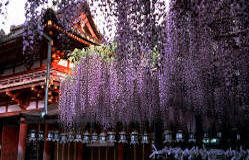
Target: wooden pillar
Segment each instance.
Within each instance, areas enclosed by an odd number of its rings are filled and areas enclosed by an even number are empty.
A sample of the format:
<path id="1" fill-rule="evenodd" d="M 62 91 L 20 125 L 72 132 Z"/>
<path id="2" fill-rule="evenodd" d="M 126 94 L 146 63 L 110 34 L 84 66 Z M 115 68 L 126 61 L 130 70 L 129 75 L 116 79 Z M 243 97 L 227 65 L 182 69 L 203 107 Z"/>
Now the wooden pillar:
<path id="1" fill-rule="evenodd" d="M 124 160 L 124 144 L 120 143 L 118 145 L 118 160 Z"/>
<path id="2" fill-rule="evenodd" d="M 25 156 L 26 142 L 27 133 L 28 129 L 28 125 L 24 123 L 24 118 L 21 118 L 20 126 L 19 130 L 19 134 L 18 149 L 18 153 L 17 160 L 25 160 Z"/>
<path id="3" fill-rule="evenodd" d="M 3 125 L 2 136 L 2 140 L 1 157 L 0 159 L 3 160 L 16 160 L 17 158 L 18 145 L 18 140 L 19 136 L 18 135 L 18 131 L 19 131 L 17 126 L 9 126 L 5 124 Z"/>
<path id="4" fill-rule="evenodd" d="M 49 128 L 48 124 L 45 124 L 45 128 L 44 141 L 44 145 L 43 156 L 43 160 L 50 160 L 51 158 L 50 148 L 49 143 L 51 142 L 46 141 L 46 136 L 47 138 Z"/>
<path id="5" fill-rule="evenodd" d="M 82 143 L 78 143 L 77 146 L 77 160 L 83 160 L 83 144 Z"/>

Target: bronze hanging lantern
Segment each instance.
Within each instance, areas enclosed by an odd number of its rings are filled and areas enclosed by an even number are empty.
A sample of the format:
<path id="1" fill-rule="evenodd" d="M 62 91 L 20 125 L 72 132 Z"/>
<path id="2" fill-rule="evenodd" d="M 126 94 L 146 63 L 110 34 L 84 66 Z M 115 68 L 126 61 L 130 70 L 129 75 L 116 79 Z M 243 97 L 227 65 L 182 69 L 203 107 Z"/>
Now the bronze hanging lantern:
<path id="1" fill-rule="evenodd" d="M 60 131 L 55 131 L 54 134 L 52 141 L 55 142 L 59 142 L 60 141 L 59 132 Z"/>
<path id="2" fill-rule="evenodd" d="M 83 144 L 87 144 L 90 143 L 90 135 L 88 131 L 86 131 L 83 136 L 83 141 L 82 142 Z"/>
<path id="3" fill-rule="evenodd" d="M 135 145 L 139 144 L 138 137 L 138 133 L 135 131 L 131 133 L 131 139 L 130 144 Z"/>
<path id="4" fill-rule="evenodd" d="M 116 139 L 115 134 L 115 133 L 110 131 L 107 133 L 108 137 L 107 142 L 110 143 L 115 143 L 116 141 L 115 137 Z"/>
<path id="5" fill-rule="evenodd" d="M 172 143 L 173 141 L 172 136 L 172 132 L 170 130 L 166 130 L 164 133 L 165 138 L 163 143 Z"/>
<path id="6" fill-rule="evenodd" d="M 30 142 L 35 142 L 37 140 L 36 137 L 36 131 L 35 130 L 31 130 L 28 140 Z"/>
<path id="7" fill-rule="evenodd" d="M 67 137 L 66 133 L 61 133 L 60 136 L 60 143 L 62 144 L 66 144 L 67 142 Z"/>
<path id="8" fill-rule="evenodd" d="M 81 134 L 79 133 L 77 134 L 76 135 L 76 139 L 75 137 L 74 142 L 79 143 L 83 143 Z"/>
<path id="9" fill-rule="evenodd" d="M 99 138 L 99 143 L 104 144 L 106 143 L 106 134 L 107 133 L 104 132 L 100 133 Z"/>
<path id="10" fill-rule="evenodd" d="M 119 133 L 120 135 L 119 143 L 127 143 L 126 135 L 127 134 L 123 131 Z"/>
<path id="11" fill-rule="evenodd" d="M 196 141 L 194 133 L 190 133 L 188 141 L 190 143 L 196 143 Z"/>
<path id="12" fill-rule="evenodd" d="M 208 133 L 204 133 L 204 136 L 202 141 L 204 144 L 208 144 L 210 141 L 209 140 Z"/>
<path id="13" fill-rule="evenodd" d="M 67 140 L 69 143 L 74 142 L 74 138 L 75 138 L 73 133 L 70 132 L 68 135 L 68 139 Z"/>
<path id="14" fill-rule="evenodd" d="M 53 133 L 52 132 L 48 132 L 48 135 L 46 140 L 49 141 L 53 141 Z"/>
<path id="15" fill-rule="evenodd" d="M 38 136 L 38 141 L 44 141 L 44 135 L 43 131 L 39 131 Z"/>
<path id="16" fill-rule="evenodd" d="M 216 137 L 211 139 L 210 142 L 210 143 L 215 144 L 219 144 L 221 140 L 222 136 L 222 133 L 220 132 L 218 132 Z"/>
<path id="17" fill-rule="evenodd" d="M 96 132 L 93 132 L 91 138 L 91 143 L 96 143 L 98 140 L 98 136 Z"/>
<path id="18" fill-rule="evenodd" d="M 144 133 L 142 136 L 142 138 L 141 143 L 144 144 L 149 144 L 149 138 L 148 133 Z"/>
<path id="19" fill-rule="evenodd" d="M 178 132 L 176 134 L 176 142 L 179 143 L 183 142 L 184 141 L 183 136 L 183 131 L 182 130 L 178 130 Z"/>
<path id="20" fill-rule="evenodd" d="M 239 141 L 240 141 L 240 134 L 238 132 L 236 135 L 236 140 Z"/>

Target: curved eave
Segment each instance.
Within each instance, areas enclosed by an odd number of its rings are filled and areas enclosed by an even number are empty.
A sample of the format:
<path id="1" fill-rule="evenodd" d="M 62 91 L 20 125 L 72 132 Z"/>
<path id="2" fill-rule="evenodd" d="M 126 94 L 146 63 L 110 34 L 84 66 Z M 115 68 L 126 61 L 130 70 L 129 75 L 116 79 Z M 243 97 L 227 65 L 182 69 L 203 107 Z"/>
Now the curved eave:
<path id="1" fill-rule="evenodd" d="M 85 35 L 80 35 L 76 33 L 69 31 L 64 30 L 63 28 L 56 24 L 51 21 L 47 21 L 49 22 L 45 24 L 44 27 L 51 27 L 66 35 L 71 38 L 79 42 L 80 43 L 81 43 L 88 46 L 93 45 L 100 45 L 100 43 L 95 41 L 93 38 L 88 38 L 89 36 L 82 37 Z"/>

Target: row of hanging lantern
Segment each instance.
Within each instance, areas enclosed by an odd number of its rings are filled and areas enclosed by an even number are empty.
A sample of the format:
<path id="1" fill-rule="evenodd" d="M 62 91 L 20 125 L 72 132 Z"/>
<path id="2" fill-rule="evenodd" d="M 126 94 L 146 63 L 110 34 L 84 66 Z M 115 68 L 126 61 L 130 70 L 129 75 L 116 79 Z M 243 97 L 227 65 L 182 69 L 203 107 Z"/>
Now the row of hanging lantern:
<path id="1" fill-rule="evenodd" d="M 178 130 L 175 137 L 175 140 L 173 139 L 173 135 L 171 131 L 170 130 L 166 130 L 164 133 L 164 144 L 168 143 L 172 143 L 177 142 L 175 143 L 180 143 L 184 142 L 183 132 L 182 130 Z M 203 144 L 219 144 L 222 138 L 222 133 L 220 132 L 218 132 L 216 136 L 217 137 L 211 137 L 207 134 L 209 133 L 204 133 L 202 141 Z M 194 133 L 190 133 L 188 138 L 187 141 L 189 143 L 196 143 L 196 139 Z M 240 141 L 240 134 L 237 133 L 236 137 L 236 141 Z"/>
<path id="2" fill-rule="evenodd" d="M 140 144 L 139 143 L 139 139 L 141 139 L 141 144 L 147 144 L 150 142 L 149 139 L 149 134 L 147 133 L 143 133 L 140 137 L 138 133 L 138 132 L 135 131 L 131 132 L 130 137 L 130 142 L 128 139 L 127 133 L 123 131 L 119 133 L 119 139 L 117 142 L 116 137 L 116 133 L 111 131 L 107 132 L 107 135 L 104 131 L 98 135 L 95 131 L 91 134 L 87 131 L 82 134 L 78 133 L 75 136 L 72 132 L 68 133 L 59 133 L 59 131 L 50 131 L 47 136 L 46 141 L 54 142 L 58 142 L 63 144 L 68 143 L 74 142 L 78 143 L 89 144 L 98 143 L 102 144 L 109 143 L 128 143 L 134 145 Z M 170 130 L 166 130 L 164 133 L 164 139 L 163 143 L 165 144 L 176 143 L 183 143 L 184 141 L 183 131 L 179 129 L 175 135 L 175 139 L 173 139 L 173 134 Z M 222 137 L 222 133 L 218 132 L 216 137 L 211 138 L 208 134 L 209 133 L 204 133 L 204 135 L 202 141 L 203 144 L 219 144 Z M 31 131 L 28 138 L 29 142 L 42 141 L 44 141 L 44 135 L 42 131 L 36 132 L 35 130 L 31 130 Z M 188 138 L 187 141 L 189 143 L 196 143 L 196 139 L 194 133 L 190 133 Z M 240 136 L 238 133 L 236 136 L 236 140 L 238 141 L 240 140 Z"/>
<path id="3" fill-rule="evenodd" d="M 174 142 L 172 132 L 170 130 L 166 130 L 164 133 L 164 142 L 162 143 L 170 143 Z M 180 129 L 176 134 L 176 139 L 174 140 L 178 143 L 179 142 L 183 142 L 184 141 L 183 137 L 183 133 Z M 195 138 L 193 137 L 192 136 L 192 141 L 196 142 L 195 141 Z"/>
<path id="4" fill-rule="evenodd" d="M 166 130 L 164 133 L 164 142 L 163 142 L 164 144 L 169 143 L 169 144 L 172 143 L 183 143 L 184 141 L 183 132 L 182 130 L 178 130 L 175 136 L 175 141 L 173 138 L 173 134 L 170 130 Z M 208 144 L 209 142 L 213 142 L 214 139 L 215 139 L 217 143 L 221 137 L 221 133 L 219 131 L 218 135 L 219 135 L 217 138 L 213 138 L 211 141 L 207 133 L 205 133 L 203 138 L 202 141 L 204 144 Z M 188 138 L 187 141 L 189 143 L 196 143 L 196 139 L 194 133 L 190 133 Z"/>
<path id="5" fill-rule="evenodd" d="M 220 132 L 218 132 L 216 136 L 217 137 L 211 137 L 207 134 L 209 133 L 204 133 L 204 135 L 202 141 L 203 144 L 220 144 L 221 142 L 222 137 L 222 133 Z M 238 143 L 240 140 L 240 135 L 241 134 L 237 133 L 235 139 Z"/>
<path id="6" fill-rule="evenodd" d="M 123 131 L 119 133 L 119 137 L 120 137 L 118 141 L 116 139 L 116 133 L 111 131 L 107 132 L 107 135 L 104 131 L 98 135 L 95 131 L 91 134 L 87 131 L 82 134 L 78 133 L 75 135 L 72 133 L 59 133 L 59 131 L 50 131 L 47 136 L 46 141 L 53 142 L 57 142 L 62 144 L 74 142 L 79 143 L 88 144 L 101 143 L 99 144 L 112 143 L 117 143 L 115 142 L 122 143 L 129 143 L 133 145 L 135 145 L 139 144 L 139 136 L 138 132 L 135 131 L 130 134 L 130 141 L 128 142 L 127 136 L 126 132 Z M 31 130 L 30 135 L 29 133 L 28 140 L 29 142 L 44 141 L 44 136 L 43 132 L 38 132 L 37 134 L 35 130 Z M 149 144 L 149 134 L 145 133 L 141 135 L 141 144 Z"/>
<path id="7" fill-rule="evenodd" d="M 44 141 L 44 135 L 43 131 L 39 131 L 37 134 L 35 130 L 31 130 L 30 135 L 29 133 L 28 140 L 29 142 Z"/>

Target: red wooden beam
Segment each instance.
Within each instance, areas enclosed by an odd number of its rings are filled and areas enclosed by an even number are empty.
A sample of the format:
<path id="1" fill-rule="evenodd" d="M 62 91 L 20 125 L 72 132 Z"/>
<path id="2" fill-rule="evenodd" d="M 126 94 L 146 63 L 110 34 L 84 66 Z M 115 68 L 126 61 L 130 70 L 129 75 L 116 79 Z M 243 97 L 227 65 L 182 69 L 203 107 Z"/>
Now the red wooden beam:
<path id="1" fill-rule="evenodd" d="M 19 115 L 20 113 L 20 111 L 18 111 L 16 112 L 2 113 L 0 114 L 0 118 L 6 117 L 10 117 Z"/>
<path id="2" fill-rule="evenodd" d="M 84 21 L 89 30 L 91 34 L 94 39 L 98 40 L 98 39 L 94 31 L 93 30 L 92 26 L 91 26 L 89 21 L 85 13 L 83 12 L 81 15 L 82 20 Z"/>
<path id="3" fill-rule="evenodd" d="M 85 45 L 89 46 L 92 44 L 83 39 L 78 37 L 79 36 L 75 36 L 73 33 L 67 32 L 59 26 L 53 23 L 52 24 L 51 26 L 58 30 L 59 31 L 67 35 L 67 36 L 72 38 Z M 46 28 L 46 25 L 45 26 Z"/>
<path id="4" fill-rule="evenodd" d="M 27 88 L 31 88 L 33 86 L 44 85 L 44 81 L 39 81 L 41 82 L 32 83 L 19 86 L 8 88 L 1 90 L 0 89 L 0 93 L 8 91 L 18 90 Z"/>

